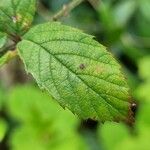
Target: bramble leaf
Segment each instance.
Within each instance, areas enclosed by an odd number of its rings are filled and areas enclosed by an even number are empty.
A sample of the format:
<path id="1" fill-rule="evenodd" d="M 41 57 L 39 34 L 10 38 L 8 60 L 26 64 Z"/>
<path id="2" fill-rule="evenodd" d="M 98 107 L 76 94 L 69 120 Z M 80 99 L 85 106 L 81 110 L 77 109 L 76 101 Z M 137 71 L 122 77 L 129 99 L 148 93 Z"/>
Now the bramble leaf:
<path id="1" fill-rule="evenodd" d="M 35 11 L 35 8 L 36 0 L 1 0 L 0 3 L 0 31 L 7 32 L 5 33 L 12 34 L 17 34 L 21 35 L 27 31 L 30 26 L 32 22 Z"/>
<path id="2" fill-rule="evenodd" d="M 96 119 L 103 121 L 109 120 L 112 121 L 129 120 L 131 119 L 130 104 L 129 99 L 128 86 L 124 77 L 120 70 L 120 65 L 116 61 L 106 49 L 106 48 L 94 40 L 92 36 L 86 34 L 76 29 L 63 25 L 59 23 L 47 23 L 36 26 L 33 28 L 24 36 L 22 41 L 18 44 L 18 48 L 19 54 L 23 61 L 26 67 L 27 72 L 31 73 L 38 83 L 40 87 L 45 89 L 59 102 L 62 107 L 67 107 L 74 113 L 85 119 L 89 118 Z"/>

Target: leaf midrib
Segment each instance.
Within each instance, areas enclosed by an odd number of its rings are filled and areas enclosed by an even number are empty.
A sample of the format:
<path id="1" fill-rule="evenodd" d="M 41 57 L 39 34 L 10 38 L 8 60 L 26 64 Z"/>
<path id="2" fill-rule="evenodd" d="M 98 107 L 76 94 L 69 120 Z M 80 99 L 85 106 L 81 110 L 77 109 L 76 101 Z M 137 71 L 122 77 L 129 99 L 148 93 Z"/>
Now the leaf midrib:
<path id="1" fill-rule="evenodd" d="M 80 44 L 78 43 L 82 44 L 94 47 L 95 49 L 96 46 L 91 44 L 80 41 L 78 41 L 67 39 L 59 39 L 61 38 L 57 39 L 58 38 L 54 39 L 49 40 L 51 41 L 47 41 L 40 43 L 36 43 L 37 45 L 42 44 L 39 46 L 46 48 L 43 46 L 41 45 L 47 43 L 52 42 L 62 41 L 65 42 L 74 42 L 78 44 Z M 91 59 L 97 62 L 105 64 L 105 65 L 109 65 L 109 63 L 107 63 L 103 61 L 99 61 L 93 58 L 90 58 L 90 60 Z M 114 64 L 116 63 L 112 64 L 112 62 L 110 65 L 114 67 L 118 68 L 118 65 Z M 104 55 L 101 56 L 101 57 L 105 55 L 109 55 L 107 56 L 111 55 L 107 52 L 105 53 L 107 54 L 103 53 Z M 32 40 L 30 39 L 27 40 L 32 42 Z M 57 55 L 61 55 L 59 52 L 58 54 L 54 54 Z M 85 56 L 87 59 L 88 57 L 89 60 L 89 58 L 90 57 Z M 82 57 L 82 55 L 80 55 L 78 56 Z M 99 46 L 96 47 L 101 48 Z M 66 53 L 63 53 L 62 54 L 66 55 L 64 54 Z M 70 55 L 68 54 L 70 53 L 67 53 L 66 54 Z M 35 42 L 34 40 L 33 42 Z M 53 53 L 52 55 L 54 55 Z M 75 55 L 77 55 L 76 53 Z"/>

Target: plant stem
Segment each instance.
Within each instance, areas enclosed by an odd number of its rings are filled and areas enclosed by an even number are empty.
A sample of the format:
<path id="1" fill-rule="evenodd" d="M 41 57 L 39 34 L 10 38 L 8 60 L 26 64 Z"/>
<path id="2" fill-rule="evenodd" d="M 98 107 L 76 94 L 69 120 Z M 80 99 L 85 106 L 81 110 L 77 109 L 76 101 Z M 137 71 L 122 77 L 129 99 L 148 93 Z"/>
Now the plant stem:
<path id="1" fill-rule="evenodd" d="M 16 44 L 14 43 L 9 45 L 8 45 L 1 49 L 0 50 L 0 57 L 2 57 L 6 52 L 10 50 L 11 51 L 15 50 L 16 46 Z"/>
<path id="2" fill-rule="evenodd" d="M 66 16 L 76 7 L 84 1 L 85 0 L 73 0 L 73 1 L 69 3 L 64 5 L 63 8 L 54 15 L 51 20 L 56 21 L 61 18 L 61 17 Z"/>
<path id="3" fill-rule="evenodd" d="M 95 10 L 97 10 L 100 2 L 100 0 L 88 0 L 88 1 Z"/>

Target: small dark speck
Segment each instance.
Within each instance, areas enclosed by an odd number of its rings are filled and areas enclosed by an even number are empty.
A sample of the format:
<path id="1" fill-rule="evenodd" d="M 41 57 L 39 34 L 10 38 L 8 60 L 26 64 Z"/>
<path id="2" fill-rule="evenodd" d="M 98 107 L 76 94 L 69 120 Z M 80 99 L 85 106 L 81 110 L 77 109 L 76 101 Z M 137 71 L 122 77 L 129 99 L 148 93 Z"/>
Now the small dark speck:
<path id="1" fill-rule="evenodd" d="M 85 70 L 85 65 L 84 64 L 80 64 L 79 68 L 83 70 L 84 68 Z"/>

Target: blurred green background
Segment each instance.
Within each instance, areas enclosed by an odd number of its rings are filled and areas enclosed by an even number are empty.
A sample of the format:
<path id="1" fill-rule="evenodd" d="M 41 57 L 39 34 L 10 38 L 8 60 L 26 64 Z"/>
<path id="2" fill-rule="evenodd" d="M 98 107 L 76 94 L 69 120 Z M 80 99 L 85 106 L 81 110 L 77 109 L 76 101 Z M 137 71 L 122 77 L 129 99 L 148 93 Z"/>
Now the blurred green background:
<path id="1" fill-rule="evenodd" d="M 107 122 L 103 124 L 89 120 L 83 121 L 69 111 L 62 108 L 46 93 L 38 88 L 31 76 L 26 74 L 23 66 L 19 59 L 15 59 L 0 69 L 0 150 L 84 150 L 150 150 L 150 68 L 150 0 L 87 0 L 77 7 L 68 15 L 60 20 L 63 23 L 80 29 L 89 34 L 95 35 L 95 39 L 108 48 L 118 60 L 122 66 L 123 70 L 126 75 L 128 82 L 131 88 L 132 95 L 138 106 L 135 112 L 135 123 L 133 127 L 120 123 Z M 38 8 L 33 25 L 48 21 L 54 13 L 61 9 L 63 5 L 69 2 L 69 0 L 38 0 Z"/>

